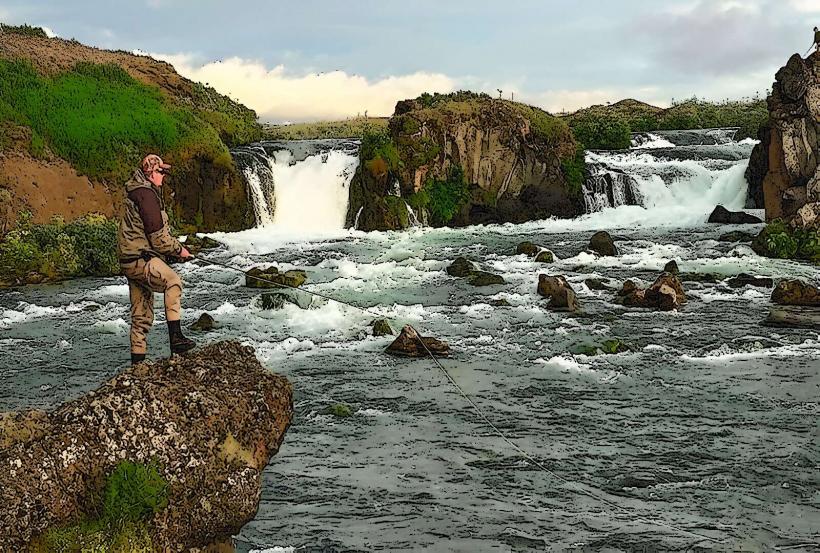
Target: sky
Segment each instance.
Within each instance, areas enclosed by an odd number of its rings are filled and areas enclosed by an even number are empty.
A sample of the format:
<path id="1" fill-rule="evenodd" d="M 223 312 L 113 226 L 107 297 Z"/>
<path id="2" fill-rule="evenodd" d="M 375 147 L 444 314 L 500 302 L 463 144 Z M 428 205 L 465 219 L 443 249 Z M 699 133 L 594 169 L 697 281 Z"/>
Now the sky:
<path id="1" fill-rule="evenodd" d="M 101 48 L 140 52 L 172 63 L 182 75 L 207 84 L 256 110 L 263 121 L 286 122 L 339 119 L 366 113 L 371 116 L 390 116 L 397 101 L 423 93 L 467 89 L 510 97 L 556 112 L 633 97 L 662 107 L 691 96 L 713 100 L 766 96 L 776 72 L 794 52 L 806 53 L 813 39 L 813 26 L 820 26 L 820 0 L 299 0 L 295 1 L 151 0 L 0 0 L 0 21 L 11 24 L 25 23 L 46 27 L 50 33 Z"/>

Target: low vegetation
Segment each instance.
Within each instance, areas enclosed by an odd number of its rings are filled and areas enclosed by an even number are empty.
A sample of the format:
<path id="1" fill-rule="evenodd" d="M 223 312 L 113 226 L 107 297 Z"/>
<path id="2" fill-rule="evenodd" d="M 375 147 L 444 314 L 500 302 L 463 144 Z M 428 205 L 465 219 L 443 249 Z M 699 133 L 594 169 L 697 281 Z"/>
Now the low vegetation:
<path id="1" fill-rule="evenodd" d="M 768 257 L 782 259 L 795 259 L 820 263 L 820 229 L 793 229 L 781 220 L 777 219 L 768 224 L 754 240 L 752 246 L 756 253 Z"/>
<path id="2" fill-rule="evenodd" d="M 457 165 L 451 165 L 445 179 L 428 178 L 420 190 L 407 198 L 407 202 L 416 212 L 424 208 L 429 214 L 431 223 L 435 226 L 447 225 L 470 199 L 469 187 L 462 168 Z"/>
<path id="3" fill-rule="evenodd" d="M 293 140 L 316 139 L 342 139 L 346 138 L 357 139 L 363 138 L 368 132 L 387 131 L 388 117 L 356 117 L 340 121 L 328 121 L 275 125 L 269 125 L 263 128 L 263 137 L 268 140 Z"/>
<path id="4" fill-rule="evenodd" d="M 117 65 L 102 65 L 82 62 L 77 64 L 72 71 L 52 77 L 40 76 L 29 62 L 0 60 L 0 119 L 31 128 L 31 154 L 37 156 L 47 147 L 56 155 L 69 161 L 75 169 L 89 177 L 116 181 L 125 180 L 145 151 L 177 152 L 180 157 L 188 157 L 196 152 L 230 165 L 230 155 L 215 128 L 198 117 L 192 109 L 173 105 L 158 89 L 138 82 Z"/>
<path id="5" fill-rule="evenodd" d="M 164 509 L 168 502 L 168 485 L 155 464 L 142 464 L 122 461 L 108 478 L 102 497 L 85 519 L 69 526 L 49 530 L 34 543 L 31 549 L 35 553 L 73 553 L 77 552 L 112 553 L 152 553 L 154 549 L 147 527 L 147 522 L 157 513 Z"/>
<path id="6" fill-rule="evenodd" d="M 664 130 L 684 130 L 738 127 L 735 139 L 756 138 L 759 130 L 768 120 L 768 111 L 765 100 L 759 98 L 715 103 L 693 98 L 674 103 L 671 107 L 665 110 L 633 100 L 627 100 L 608 106 L 594 106 L 565 116 L 577 139 L 588 149 L 624 149 L 630 146 L 631 133 Z"/>
<path id="7" fill-rule="evenodd" d="M 80 276 L 111 276 L 119 273 L 116 241 L 117 223 L 99 215 L 89 215 L 67 224 L 60 218 L 55 218 L 48 224 L 31 224 L 31 213 L 22 213 L 16 228 L 7 233 L 0 245 L 0 272 L 3 284 L 10 285 L 31 282 L 51 281 Z"/>
<path id="8" fill-rule="evenodd" d="M 44 29 L 40 27 L 36 27 L 25 24 L 17 26 L 9 25 L 0 23 L 0 33 L 7 33 L 39 38 L 48 38 L 48 36 Z"/>

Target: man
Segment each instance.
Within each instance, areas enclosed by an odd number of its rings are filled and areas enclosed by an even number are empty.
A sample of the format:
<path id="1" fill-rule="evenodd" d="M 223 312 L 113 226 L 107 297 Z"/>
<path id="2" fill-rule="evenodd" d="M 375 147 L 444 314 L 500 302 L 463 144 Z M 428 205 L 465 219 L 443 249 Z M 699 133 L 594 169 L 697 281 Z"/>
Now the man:
<path id="1" fill-rule="evenodd" d="M 195 343 L 183 335 L 180 327 L 182 280 L 166 263 L 169 258 L 186 259 L 192 257 L 188 251 L 171 233 L 161 194 L 162 181 L 171 167 L 156 154 L 148 154 L 126 185 L 126 196 L 124 214 L 119 225 L 118 240 L 119 258 L 123 273 L 128 279 L 131 307 L 131 325 L 130 338 L 132 363 L 139 363 L 145 359 L 147 348 L 146 338 L 154 319 L 154 292 L 164 293 L 165 311 L 172 353 L 183 353 L 195 347 Z"/>
<path id="2" fill-rule="evenodd" d="M 820 30 L 818 30 L 818 27 L 814 27 L 814 41 L 812 47 L 809 49 L 814 48 L 820 50 Z"/>

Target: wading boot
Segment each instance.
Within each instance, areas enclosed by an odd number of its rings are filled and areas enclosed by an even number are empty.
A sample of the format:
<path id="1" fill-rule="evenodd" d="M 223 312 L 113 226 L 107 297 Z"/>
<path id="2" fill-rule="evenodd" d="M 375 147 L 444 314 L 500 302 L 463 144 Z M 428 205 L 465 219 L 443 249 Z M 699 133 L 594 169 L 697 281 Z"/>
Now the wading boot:
<path id="1" fill-rule="evenodd" d="M 146 354 L 142 353 L 131 353 L 131 359 L 132 365 L 135 365 L 144 361 L 146 357 Z"/>
<path id="2" fill-rule="evenodd" d="M 179 354 L 184 353 L 194 348 L 196 345 L 194 341 L 185 337 L 182 333 L 179 319 L 176 321 L 167 321 L 169 331 L 170 347 L 172 354 Z"/>

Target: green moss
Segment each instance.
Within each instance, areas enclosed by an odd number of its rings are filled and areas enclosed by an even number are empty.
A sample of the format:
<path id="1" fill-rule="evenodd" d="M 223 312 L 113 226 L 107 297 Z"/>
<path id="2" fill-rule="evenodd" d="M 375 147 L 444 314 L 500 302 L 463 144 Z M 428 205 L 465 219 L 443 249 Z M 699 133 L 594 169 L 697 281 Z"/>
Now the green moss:
<path id="1" fill-rule="evenodd" d="M 167 506 L 168 485 L 155 466 L 122 461 L 108 478 L 105 486 L 102 505 L 96 509 L 95 515 L 65 527 L 50 529 L 33 543 L 31 550 L 36 553 L 152 553 L 154 549 L 147 525 L 149 519 Z"/>
<path id="2" fill-rule="evenodd" d="M 339 403 L 330 406 L 327 411 L 329 415 L 330 414 L 338 418 L 345 418 L 350 417 L 354 414 L 352 409 L 348 404 Z"/>
<path id="3" fill-rule="evenodd" d="M 753 241 L 752 247 L 757 254 L 769 257 L 783 259 L 796 259 L 820 263 L 820 229 L 793 229 L 781 220 L 777 219 L 769 223 Z"/>
<path id="4" fill-rule="evenodd" d="M 385 163 L 388 170 L 392 172 L 398 171 L 401 166 L 398 150 L 395 144 L 385 130 L 369 130 L 363 135 L 360 151 L 360 158 L 365 162 L 372 161 L 380 159 Z"/>
<path id="5" fill-rule="evenodd" d="M 435 226 L 447 225 L 470 198 L 469 190 L 462 167 L 453 164 L 449 170 L 445 181 L 433 178 L 426 181 L 423 190 L 429 198 L 426 203 L 426 208 L 430 215 L 431 223 Z M 413 198 L 413 202 L 418 202 L 420 198 Z"/>
<path id="6" fill-rule="evenodd" d="M 400 228 L 406 228 L 410 226 L 409 214 L 405 202 L 401 197 L 393 196 L 386 196 L 384 199 L 389 211 L 398 221 L 400 225 Z"/>
<path id="7" fill-rule="evenodd" d="M 541 140 L 551 145 L 562 143 L 569 139 L 570 135 L 570 131 L 566 122 L 536 107 L 521 103 L 509 101 L 508 104 L 514 107 L 515 110 L 529 120 L 532 132 Z"/>
<path id="8" fill-rule="evenodd" d="M 567 183 L 567 186 L 570 197 L 577 199 L 581 198 L 583 193 L 584 175 L 584 170 L 586 165 L 585 158 L 585 151 L 583 145 L 578 144 L 574 157 L 567 159 L 561 160 L 561 168 Z"/>
<path id="9" fill-rule="evenodd" d="M 492 100 L 491 96 L 485 93 L 477 93 L 470 91 L 460 90 L 455 92 L 443 94 L 437 93 L 431 94 L 425 92 L 415 99 L 424 108 L 431 108 L 439 106 L 443 104 L 454 102 L 464 102 L 476 100 Z"/>

